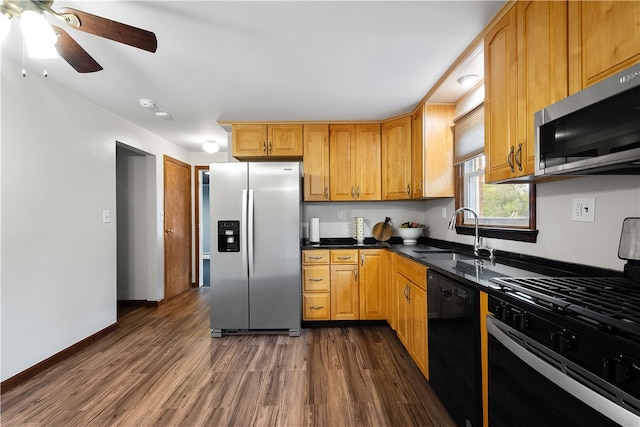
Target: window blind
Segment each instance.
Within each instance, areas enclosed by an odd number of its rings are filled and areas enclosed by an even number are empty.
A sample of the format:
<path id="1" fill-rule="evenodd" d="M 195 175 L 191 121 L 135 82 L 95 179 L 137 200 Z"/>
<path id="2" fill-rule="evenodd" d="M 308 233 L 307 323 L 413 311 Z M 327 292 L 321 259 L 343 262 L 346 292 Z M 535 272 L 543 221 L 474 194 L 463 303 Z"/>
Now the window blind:
<path id="1" fill-rule="evenodd" d="M 454 164 L 459 164 L 484 153 L 484 102 L 467 113 L 454 120 Z"/>

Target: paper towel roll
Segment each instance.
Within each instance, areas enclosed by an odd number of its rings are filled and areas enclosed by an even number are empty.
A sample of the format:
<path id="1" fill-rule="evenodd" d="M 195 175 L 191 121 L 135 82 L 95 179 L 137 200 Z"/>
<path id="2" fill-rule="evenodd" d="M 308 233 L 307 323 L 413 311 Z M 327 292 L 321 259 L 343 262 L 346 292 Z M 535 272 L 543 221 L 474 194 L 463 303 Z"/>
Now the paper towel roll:
<path id="1" fill-rule="evenodd" d="M 310 217 L 309 230 L 309 242 L 315 243 L 319 243 L 320 241 L 319 230 L 319 218 L 317 217 L 312 217 L 311 219 Z"/>

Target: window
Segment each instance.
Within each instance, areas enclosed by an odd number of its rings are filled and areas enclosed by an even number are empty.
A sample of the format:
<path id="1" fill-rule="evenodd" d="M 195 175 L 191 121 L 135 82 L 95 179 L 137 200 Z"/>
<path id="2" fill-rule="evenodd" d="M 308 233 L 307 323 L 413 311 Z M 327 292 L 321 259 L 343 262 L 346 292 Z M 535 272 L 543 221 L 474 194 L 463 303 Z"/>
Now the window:
<path id="1" fill-rule="evenodd" d="M 464 206 L 473 209 L 478 215 L 480 235 L 493 238 L 532 242 L 536 242 L 537 232 L 535 228 L 535 184 L 517 183 L 486 184 L 484 180 L 485 158 L 484 153 L 484 113 L 483 104 L 455 120 L 455 142 L 454 155 L 456 166 L 456 208 Z M 460 234 L 475 234 L 475 217 L 468 212 L 458 215 L 456 231 Z"/>

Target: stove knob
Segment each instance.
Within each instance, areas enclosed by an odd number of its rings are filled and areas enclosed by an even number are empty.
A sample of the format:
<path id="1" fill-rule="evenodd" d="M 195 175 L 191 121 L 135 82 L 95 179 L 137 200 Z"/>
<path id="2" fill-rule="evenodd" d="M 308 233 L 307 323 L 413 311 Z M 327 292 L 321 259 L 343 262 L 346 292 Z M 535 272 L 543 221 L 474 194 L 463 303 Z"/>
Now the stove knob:
<path id="1" fill-rule="evenodd" d="M 517 313 L 513 315 L 512 319 L 512 323 L 514 328 L 519 331 L 524 331 L 528 328 L 529 324 L 529 320 L 527 315 L 524 313 Z"/>
<path id="2" fill-rule="evenodd" d="M 506 323 L 510 318 L 510 312 L 509 307 L 508 307 L 504 305 L 500 305 L 496 307 L 496 312 L 495 314 L 497 318 L 501 321 Z"/>
<path id="3" fill-rule="evenodd" d="M 617 384 L 621 384 L 626 382 L 630 376 L 630 372 L 628 367 L 623 361 L 613 358 L 615 359 L 603 359 L 603 373 L 605 378 Z"/>
<path id="4" fill-rule="evenodd" d="M 570 352 L 572 348 L 573 336 L 563 330 L 562 332 L 554 332 L 550 334 L 551 342 L 551 348 L 559 353 L 565 353 Z"/>

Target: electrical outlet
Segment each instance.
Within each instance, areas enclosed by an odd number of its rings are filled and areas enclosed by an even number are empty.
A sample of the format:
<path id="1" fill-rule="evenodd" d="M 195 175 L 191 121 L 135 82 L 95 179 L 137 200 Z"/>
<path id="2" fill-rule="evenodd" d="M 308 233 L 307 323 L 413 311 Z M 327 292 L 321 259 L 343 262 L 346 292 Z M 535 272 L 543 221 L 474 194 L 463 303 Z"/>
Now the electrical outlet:
<path id="1" fill-rule="evenodd" d="M 344 211 L 340 209 L 340 210 L 337 211 L 337 219 L 342 220 L 344 217 Z"/>
<path id="2" fill-rule="evenodd" d="M 595 222 L 595 198 L 573 198 L 572 205 L 572 221 L 589 222 Z"/>
<path id="3" fill-rule="evenodd" d="M 446 207 L 442 207 L 442 214 L 441 212 L 442 219 L 447 219 L 447 211 Z"/>

